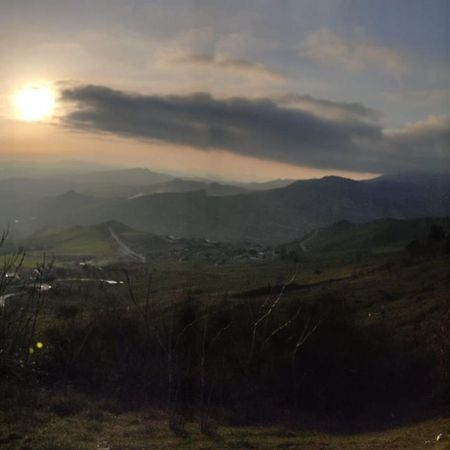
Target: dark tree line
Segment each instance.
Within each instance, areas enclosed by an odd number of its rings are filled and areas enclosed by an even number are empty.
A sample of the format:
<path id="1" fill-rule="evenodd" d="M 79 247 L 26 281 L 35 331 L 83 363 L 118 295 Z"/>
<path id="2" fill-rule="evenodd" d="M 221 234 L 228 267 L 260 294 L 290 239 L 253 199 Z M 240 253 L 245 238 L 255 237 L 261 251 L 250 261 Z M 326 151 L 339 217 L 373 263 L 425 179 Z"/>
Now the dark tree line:
<path id="1" fill-rule="evenodd" d="M 47 350 L 39 360 L 41 374 L 46 383 L 69 383 L 81 389 L 113 395 L 131 404 L 151 404 L 166 409 L 171 429 L 182 430 L 185 418 L 198 418 L 201 429 L 206 432 L 212 428 L 211 417 L 241 423 L 278 420 L 285 416 L 293 417 L 306 412 L 322 416 L 330 414 L 334 417 L 387 416 L 399 405 L 408 405 L 429 394 L 435 383 L 432 356 L 394 340 L 382 325 L 362 328 L 355 321 L 354 313 L 345 300 L 334 294 L 324 295 L 309 304 L 294 296 L 284 296 L 283 292 L 277 292 L 263 301 L 227 299 L 213 304 L 183 295 L 164 305 L 153 305 L 151 301 L 136 302 L 134 307 L 113 305 L 94 310 L 74 312 L 70 318 L 59 319 L 46 332 Z"/>

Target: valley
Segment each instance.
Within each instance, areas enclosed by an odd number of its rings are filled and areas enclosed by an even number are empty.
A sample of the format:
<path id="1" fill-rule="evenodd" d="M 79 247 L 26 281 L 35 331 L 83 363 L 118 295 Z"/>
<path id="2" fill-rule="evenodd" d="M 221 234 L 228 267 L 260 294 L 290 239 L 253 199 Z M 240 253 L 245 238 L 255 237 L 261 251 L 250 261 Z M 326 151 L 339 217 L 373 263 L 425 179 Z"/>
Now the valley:
<path id="1" fill-rule="evenodd" d="M 26 202 L 5 204 L 23 211 L 10 217 L 0 255 L 5 263 L 0 285 L 0 315 L 7 358 L 0 359 L 9 377 L 18 372 L 37 385 L 20 389 L 30 393 L 17 403 L 18 391 L 9 384 L 2 403 L 5 413 L 2 420 L 12 424 L 3 444 L 8 448 L 45 445 L 52 439 L 58 449 L 85 448 L 102 441 L 130 449 L 139 447 L 140 437 L 121 441 L 114 433 L 153 433 L 150 442 L 162 441 L 167 448 L 192 445 L 196 448 L 233 448 L 243 442 L 261 449 L 280 445 L 339 448 L 351 448 L 356 441 L 370 449 L 374 439 L 393 448 L 392 437 L 401 445 L 417 448 L 439 436 L 447 442 L 446 398 L 448 387 L 450 260 L 450 225 L 445 198 L 429 206 L 435 217 L 413 212 L 445 182 L 444 178 L 421 180 L 410 198 L 412 183 L 402 184 L 387 201 L 383 193 L 392 180 L 357 182 L 335 178 L 294 182 L 285 187 L 212 197 L 206 191 L 154 193 L 133 198 L 97 197 L 70 191 L 51 196 L 34 191 L 33 213 Z M 18 408 L 25 409 L 48 431 L 44 440 L 34 424 L 12 418 Z M 279 424 L 284 431 L 276 431 L 262 444 L 250 427 Z M 57 427 L 85 432 L 84 442 L 72 437 L 66 442 Z M 408 437 L 413 423 L 420 423 L 424 432 L 415 438 Z M 198 437 L 195 424 L 200 420 L 204 429 Z M 348 440 L 340 434 L 344 428 L 352 433 Z M 373 430 L 374 435 L 360 434 L 358 429 Z M 25 437 L 19 432 L 23 426 L 29 430 Z M 287 433 L 289 438 L 278 438 L 276 433 Z M 19 362 L 14 355 L 17 351 L 23 355 Z M 38 413 L 37 404 L 46 404 Z"/>

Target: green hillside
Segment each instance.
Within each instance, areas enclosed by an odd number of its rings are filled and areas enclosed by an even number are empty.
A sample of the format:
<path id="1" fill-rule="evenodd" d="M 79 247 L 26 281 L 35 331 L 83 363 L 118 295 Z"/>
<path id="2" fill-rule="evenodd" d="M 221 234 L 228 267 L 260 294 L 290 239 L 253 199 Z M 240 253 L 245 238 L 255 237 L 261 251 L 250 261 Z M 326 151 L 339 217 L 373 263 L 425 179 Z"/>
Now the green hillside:
<path id="1" fill-rule="evenodd" d="M 414 240 L 425 241 L 433 226 L 440 226 L 448 232 L 450 228 L 450 218 L 426 218 L 410 220 L 382 219 L 366 223 L 356 224 L 345 221 L 339 222 L 331 226 L 313 231 L 294 244 L 306 252 L 335 252 L 358 251 L 368 251 L 375 253 L 398 251 L 404 249 L 407 244 Z"/>
<path id="2" fill-rule="evenodd" d="M 120 261 L 125 262 L 169 262 L 202 261 L 212 264 L 222 264 L 226 262 L 254 259 L 258 256 L 259 260 L 266 259 L 266 253 L 262 246 L 249 244 L 244 246 L 209 241 L 205 239 L 187 239 L 169 235 L 165 237 L 158 236 L 148 232 L 135 230 L 117 221 L 109 221 L 97 225 L 79 226 L 64 228 L 47 228 L 33 234 L 20 244 L 26 249 L 27 258 L 33 257 L 33 262 L 38 261 L 44 253 L 65 261 L 70 260 L 88 259 L 92 262 L 112 263 Z"/>
<path id="3" fill-rule="evenodd" d="M 122 233 L 138 235 L 139 233 L 117 222 L 108 222 L 97 225 L 91 226 L 76 226 L 68 228 L 48 228 L 38 232 L 29 237 L 25 243 L 25 248 L 30 251 L 45 251 L 56 256 L 73 257 L 83 257 L 112 258 L 119 255 L 117 242 L 111 236 L 111 230 L 121 237 Z"/>

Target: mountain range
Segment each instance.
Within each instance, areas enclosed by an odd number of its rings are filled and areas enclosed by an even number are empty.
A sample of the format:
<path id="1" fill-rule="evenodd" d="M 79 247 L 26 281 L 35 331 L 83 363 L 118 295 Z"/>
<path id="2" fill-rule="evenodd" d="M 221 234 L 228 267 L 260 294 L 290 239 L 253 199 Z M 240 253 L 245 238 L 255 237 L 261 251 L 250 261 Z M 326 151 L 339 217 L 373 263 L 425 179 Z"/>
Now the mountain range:
<path id="1" fill-rule="evenodd" d="M 431 216 L 436 217 L 450 216 L 450 176 L 446 174 L 404 174 L 385 176 L 370 180 L 358 181 L 333 176 L 319 179 L 294 181 L 283 187 L 261 190 L 252 190 L 247 186 L 224 185 L 206 181 L 181 180 L 172 178 L 146 185 L 142 184 L 133 188 L 148 188 L 134 193 L 129 190 L 125 196 L 103 196 L 80 192 L 82 188 L 96 183 L 114 186 L 119 190 L 130 178 L 140 182 L 149 181 L 145 172 L 133 172 L 129 170 L 125 173 L 110 173 L 97 176 L 92 174 L 77 182 L 81 188 L 55 194 L 58 189 L 63 189 L 64 180 L 46 179 L 39 181 L 56 190 L 51 195 L 36 188 L 36 180 L 24 179 L 0 180 L 0 219 L 3 224 L 9 222 L 18 233 L 28 234 L 45 227 L 64 227 L 78 225 L 91 225 L 114 220 L 136 229 L 160 235 L 171 235 L 188 238 L 203 238 L 226 242 L 238 242 L 249 241 L 270 244 L 288 242 L 300 238 L 312 230 L 344 220 L 356 223 L 361 223 L 383 218 L 408 219 Z"/>

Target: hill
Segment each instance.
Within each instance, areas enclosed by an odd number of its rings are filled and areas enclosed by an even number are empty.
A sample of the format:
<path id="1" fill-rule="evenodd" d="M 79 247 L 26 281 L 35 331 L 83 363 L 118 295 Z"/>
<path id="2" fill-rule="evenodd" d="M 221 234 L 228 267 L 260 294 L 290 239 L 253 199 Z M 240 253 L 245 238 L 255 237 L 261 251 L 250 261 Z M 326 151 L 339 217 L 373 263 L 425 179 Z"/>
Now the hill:
<path id="1" fill-rule="evenodd" d="M 321 179 L 298 181 L 283 188 L 225 196 L 212 196 L 203 191 L 165 193 L 141 196 L 129 199 L 117 198 L 101 198 L 69 192 L 59 196 L 49 197 L 33 203 L 29 208 L 21 208 L 21 220 L 30 222 L 30 217 L 34 217 L 32 225 L 36 229 L 47 226 L 56 226 L 91 225 L 115 219 L 133 228 L 161 235 L 171 234 L 187 238 L 205 238 L 216 241 L 229 242 L 253 241 L 268 244 L 282 243 L 297 239 L 314 230 L 344 220 L 361 223 L 384 218 L 407 219 L 423 217 L 444 217 L 450 215 L 450 178 L 428 179 L 412 182 L 403 180 L 393 181 L 382 178 L 369 182 L 352 180 L 336 177 L 326 177 Z"/>
<path id="2" fill-rule="evenodd" d="M 62 195 L 65 191 L 74 190 L 82 194 L 104 197 L 126 197 L 134 195 L 147 189 L 151 186 L 170 182 L 173 178 L 172 176 L 151 171 L 147 169 L 134 168 L 132 169 L 107 170 L 76 173 L 56 173 L 50 176 L 42 177 L 37 176 L 33 177 L 12 177 L 0 179 L 0 190 L 6 190 L 17 193 L 39 196 L 51 196 Z"/>
<path id="3" fill-rule="evenodd" d="M 209 196 L 224 196 L 248 193 L 249 191 L 244 188 L 232 185 L 221 184 L 216 182 L 209 182 L 177 178 L 167 182 L 145 187 L 143 187 L 141 192 L 136 195 L 129 197 L 129 199 L 134 199 L 145 195 L 167 193 L 177 193 L 202 191 Z"/>
<path id="4" fill-rule="evenodd" d="M 121 169 L 123 170 L 92 172 L 79 174 L 55 175 L 51 177 L 11 177 L 0 180 L 0 190 L 25 195 L 31 195 L 40 197 L 61 195 L 72 190 L 81 194 L 107 198 L 133 198 L 154 193 L 205 191 L 206 195 L 217 196 L 232 195 L 250 192 L 246 188 L 235 185 L 219 183 L 208 180 L 198 180 L 174 178 L 169 175 L 152 172 L 146 169 Z"/>
<path id="5" fill-rule="evenodd" d="M 30 252 L 47 252 L 52 255 L 59 257 L 105 258 L 117 258 L 120 256 L 118 243 L 112 236 L 112 232 L 119 234 L 133 232 L 130 228 L 116 222 L 107 222 L 98 225 L 90 226 L 76 226 L 68 228 L 47 228 L 35 233 L 28 238 L 24 243 L 25 248 Z"/>
<path id="6" fill-rule="evenodd" d="M 280 188 L 285 187 L 291 184 L 297 180 L 294 179 L 277 179 L 264 182 L 254 182 L 240 183 L 236 183 L 236 185 L 241 186 L 249 190 L 254 190 L 261 191 Z"/>
<path id="7" fill-rule="evenodd" d="M 263 259 L 261 255 L 267 253 L 262 246 L 247 245 L 243 247 L 231 244 L 208 241 L 204 239 L 182 238 L 169 235 L 163 237 L 150 233 L 133 229 L 117 221 L 109 221 L 95 225 L 48 228 L 39 230 L 20 243 L 34 259 L 39 260 L 44 252 L 60 260 L 71 261 L 88 260 L 92 263 L 113 263 L 121 261 L 136 262 L 166 262 L 203 261 L 215 265 L 223 264 L 227 262 L 248 260 Z"/>
<path id="8" fill-rule="evenodd" d="M 136 199 L 116 209 L 121 221 L 135 227 L 158 233 L 170 233 L 188 237 L 206 237 L 210 239 L 222 241 L 243 241 L 247 240 L 268 243 L 285 242 L 299 237 L 316 228 L 329 225 L 341 220 L 347 220 L 358 223 L 389 217 L 401 219 L 429 216 L 450 216 L 450 189 L 439 191 L 439 197 L 434 189 L 423 189 L 419 186 L 413 187 L 406 183 L 399 183 L 395 189 L 387 189 L 383 182 L 366 183 L 334 177 L 328 177 L 318 180 L 297 181 L 286 187 L 262 192 L 222 197 L 209 197 L 200 192 L 177 194 L 162 194 Z"/>
<path id="9" fill-rule="evenodd" d="M 345 221 L 338 222 L 328 227 L 318 229 L 308 234 L 303 238 L 288 244 L 286 248 L 299 250 L 304 253 L 320 253 L 359 252 L 364 251 L 374 253 L 385 253 L 403 250 L 412 240 L 426 241 L 431 231 L 433 226 L 439 226 L 450 235 L 450 218 L 423 218 L 410 220 L 388 219 L 381 219 L 365 223 L 358 224 Z"/>

